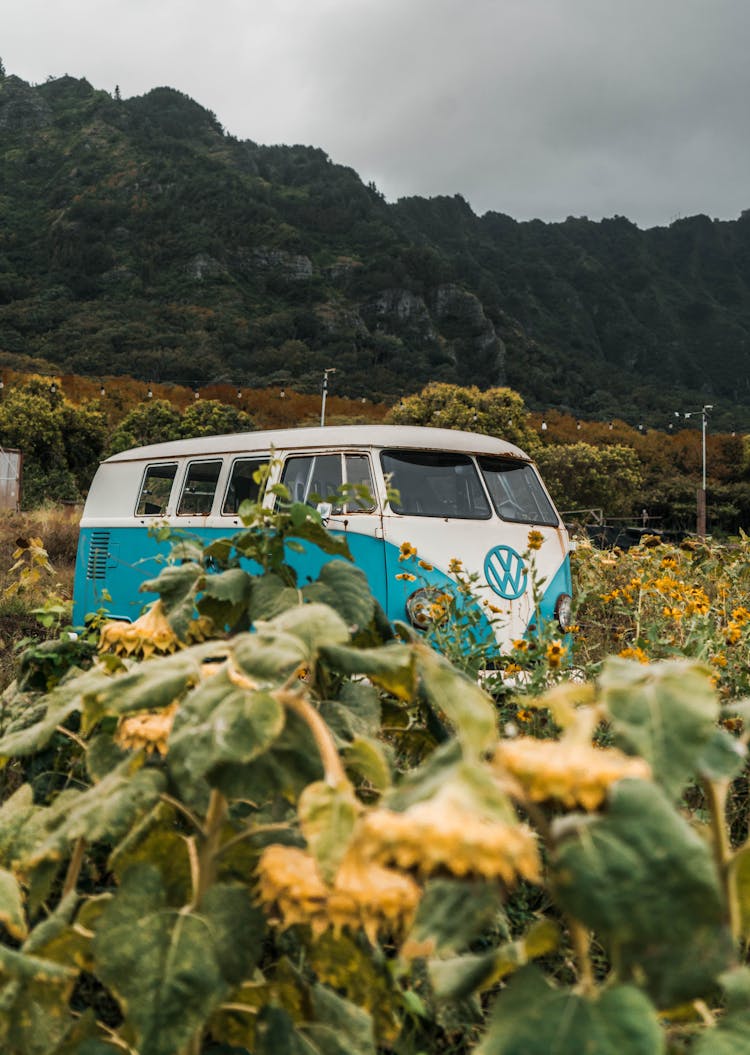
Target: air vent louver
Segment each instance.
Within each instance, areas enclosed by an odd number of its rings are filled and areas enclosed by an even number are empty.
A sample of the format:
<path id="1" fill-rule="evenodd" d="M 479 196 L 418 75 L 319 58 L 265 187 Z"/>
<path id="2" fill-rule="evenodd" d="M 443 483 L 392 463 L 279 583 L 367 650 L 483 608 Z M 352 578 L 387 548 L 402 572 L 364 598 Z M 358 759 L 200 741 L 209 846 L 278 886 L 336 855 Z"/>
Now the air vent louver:
<path id="1" fill-rule="evenodd" d="M 92 533 L 87 566 L 87 580 L 100 580 L 106 577 L 110 531 L 94 531 Z"/>

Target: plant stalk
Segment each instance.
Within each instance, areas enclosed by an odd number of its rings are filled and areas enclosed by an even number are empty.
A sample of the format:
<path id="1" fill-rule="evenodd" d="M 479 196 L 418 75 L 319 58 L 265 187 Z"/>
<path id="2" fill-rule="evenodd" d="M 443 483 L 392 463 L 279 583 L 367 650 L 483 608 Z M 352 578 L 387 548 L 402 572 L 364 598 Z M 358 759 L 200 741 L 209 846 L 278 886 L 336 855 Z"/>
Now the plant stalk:
<path id="1" fill-rule="evenodd" d="M 80 873 L 84 857 L 86 845 L 86 841 L 84 837 L 79 837 L 75 842 L 63 885 L 62 894 L 62 898 L 75 891 Z"/>
<path id="2" fill-rule="evenodd" d="M 590 953 L 591 945 L 591 937 L 589 931 L 576 919 L 569 916 L 568 921 L 578 972 L 580 990 L 584 996 L 589 996 L 594 993 L 596 987 Z"/>
<path id="3" fill-rule="evenodd" d="M 706 779 L 702 782 L 709 806 L 714 855 L 724 895 L 728 922 L 734 943 L 738 943 L 741 936 L 740 908 L 735 878 L 732 872 L 733 855 L 726 818 L 726 803 L 729 786 L 729 781 L 713 781 Z"/>
<path id="4" fill-rule="evenodd" d="M 345 771 L 329 729 L 315 708 L 303 697 L 291 691 L 280 689 L 272 694 L 281 704 L 301 717 L 309 727 L 318 748 L 323 765 L 326 782 L 333 787 L 348 783 Z"/>
<path id="5" fill-rule="evenodd" d="M 194 908 L 199 908 L 203 899 L 215 880 L 216 868 L 216 860 L 218 855 L 223 825 L 227 815 L 228 807 L 227 800 L 221 792 L 214 788 L 211 793 L 202 836 L 200 838 L 200 848 L 198 856 L 198 875 L 193 904 Z"/>

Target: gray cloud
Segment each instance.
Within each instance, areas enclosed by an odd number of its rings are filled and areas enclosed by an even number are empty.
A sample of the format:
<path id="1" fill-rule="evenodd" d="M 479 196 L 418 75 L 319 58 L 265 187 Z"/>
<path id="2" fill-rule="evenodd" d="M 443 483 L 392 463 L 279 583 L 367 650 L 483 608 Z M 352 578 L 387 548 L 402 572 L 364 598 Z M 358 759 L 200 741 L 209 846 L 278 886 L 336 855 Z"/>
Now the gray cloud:
<path id="1" fill-rule="evenodd" d="M 373 180 L 388 197 L 461 193 L 477 212 L 495 209 L 520 219 L 623 214 L 646 227 L 698 212 L 729 219 L 750 206 L 750 118 L 748 114 L 750 5 L 744 0 L 437 0 L 213 0 L 130 0 L 125 4 L 108 0 L 27 0 L 0 13 L 0 48 L 7 70 L 34 81 L 68 72 L 112 91 L 116 82 L 127 97 L 169 83 L 211 109 L 231 134 L 265 143 L 307 143 L 322 147 L 335 161 L 353 166 L 365 180 Z"/>

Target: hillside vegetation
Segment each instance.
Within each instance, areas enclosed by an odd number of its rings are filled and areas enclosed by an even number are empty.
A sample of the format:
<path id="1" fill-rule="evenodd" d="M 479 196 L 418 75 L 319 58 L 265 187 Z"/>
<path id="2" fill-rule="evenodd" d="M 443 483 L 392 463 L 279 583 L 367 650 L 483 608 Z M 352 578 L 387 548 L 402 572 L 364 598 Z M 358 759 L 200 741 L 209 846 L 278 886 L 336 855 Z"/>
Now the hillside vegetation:
<path id="1" fill-rule="evenodd" d="M 717 424 L 736 429 L 750 423 L 750 210 L 731 223 L 697 216 L 644 232 L 621 216 L 595 223 L 581 216 L 558 224 L 520 223 L 496 212 L 477 217 L 461 197 L 409 198 L 390 205 L 350 168 L 333 164 L 323 150 L 312 146 L 263 146 L 227 135 L 211 112 L 168 86 L 129 100 L 94 89 L 86 80 L 66 76 L 33 86 L 10 74 L 0 76 L 0 366 L 94 376 L 129 373 L 145 380 L 318 388 L 322 368 L 337 366 L 336 389 L 340 395 L 381 399 L 420 389 L 427 381 L 514 387 L 532 407 L 560 406 L 580 415 L 665 425 L 667 416 L 698 401 L 717 403 Z"/>

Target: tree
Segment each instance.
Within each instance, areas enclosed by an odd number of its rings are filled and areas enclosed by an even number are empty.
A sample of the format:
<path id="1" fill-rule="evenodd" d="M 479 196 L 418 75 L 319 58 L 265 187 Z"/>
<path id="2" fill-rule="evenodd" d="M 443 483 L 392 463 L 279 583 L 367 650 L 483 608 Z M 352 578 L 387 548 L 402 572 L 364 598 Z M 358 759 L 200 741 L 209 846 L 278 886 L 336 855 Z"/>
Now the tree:
<path id="1" fill-rule="evenodd" d="M 217 400 L 200 400 L 191 405 L 182 413 L 167 400 L 151 400 L 138 404 L 124 417 L 111 437 L 107 450 L 112 454 L 135 447 L 182 438 L 252 431 L 255 427 L 253 420 L 247 412 Z"/>
<path id="2" fill-rule="evenodd" d="M 122 420 L 110 439 L 107 449 L 109 455 L 135 447 L 179 438 L 183 435 L 181 431 L 181 417 L 179 412 L 168 400 L 149 400 L 134 407 Z"/>
<path id="3" fill-rule="evenodd" d="M 387 420 L 394 424 L 408 424 L 456 429 L 495 436 L 517 445 L 533 456 L 539 448 L 539 440 L 528 421 L 528 414 L 522 397 L 512 389 L 505 387 L 495 387 L 483 391 L 475 386 L 466 387 L 440 382 L 431 382 L 417 394 L 403 398 L 389 413 Z"/>
<path id="4" fill-rule="evenodd" d="M 76 500 L 87 487 L 103 448 L 105 433 L 105 420 L 103 415 L 91 406 L 77 407 L 65 398 L 56 379 L 33 377 L 25 384 L 5 391 L 0 410 L 0 444 L 21 449 L 24 455 L 23 502 L 27 508 L 47 500 Z"/>
<path id="5" fill-rule="evenodd" d="M 199 400 L 187 408 L 181 420 L 180 435 L 184 437 L 215 435 L 252 431 L 255 427 L 253 420 L 247 412 L 218 400 Z"/>
<path id="6" fill-rule="evenodd" d="M 538 452 L 537 460 L 547 486 L 558 508 L 565 510 L 600 508 L 609 516 L 628 515 L 643 484 L 643 469 L 634 449 L 618 445 L 597 448 L 585 442 L 578 443 L 544 447 Z"/>

